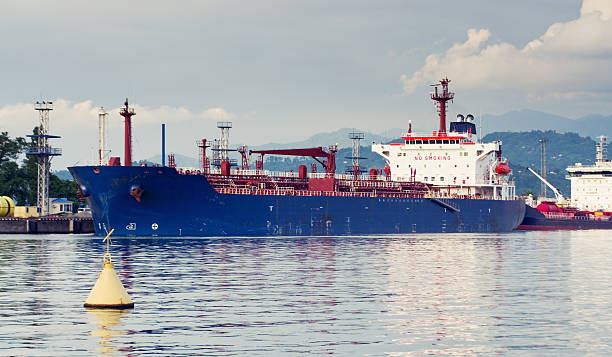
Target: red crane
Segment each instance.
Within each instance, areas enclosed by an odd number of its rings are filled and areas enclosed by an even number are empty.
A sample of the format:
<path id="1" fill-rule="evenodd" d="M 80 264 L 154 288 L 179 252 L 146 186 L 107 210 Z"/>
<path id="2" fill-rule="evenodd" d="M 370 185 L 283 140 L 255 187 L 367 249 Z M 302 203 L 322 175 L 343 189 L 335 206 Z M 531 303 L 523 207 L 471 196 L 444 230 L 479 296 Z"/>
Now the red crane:
<path id="1" fill-rule="evenodd" d="M 267 150 L 250 150 L 248 154 L 259 154 L 262 155 L 260 159 L 262 163 L 264 154 L 275 155 L 300 156 L 311 157 L 325 167 L 325 173 L 335 173 L 336 168 L 335 161 L 335 154 L 337 151 L 337 145 L 329 146 L 329 152 L 325 151 L 322 147 L 299 149 L 289 149 Z M 322 162 L 319 158 L 325 158 Z"/>

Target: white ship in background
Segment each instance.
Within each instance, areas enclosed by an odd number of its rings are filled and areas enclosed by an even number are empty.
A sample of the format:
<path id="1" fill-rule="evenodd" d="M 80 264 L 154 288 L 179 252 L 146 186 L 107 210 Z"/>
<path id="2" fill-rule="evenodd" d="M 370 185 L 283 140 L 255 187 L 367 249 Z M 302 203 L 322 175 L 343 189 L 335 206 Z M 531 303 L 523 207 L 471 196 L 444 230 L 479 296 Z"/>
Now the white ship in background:
<path id="1" fill-rule="evenodd" d="M 596 148 L 596 160 L 595 165 L 584 165 L 577 163 L 573 166 L 567 168 L 568 173 L 567 177 L 571 183 L 571 205 L 579 210 L 612 212 L 612 161 L 607 159 L 607 136 L 600 136 Z"/>

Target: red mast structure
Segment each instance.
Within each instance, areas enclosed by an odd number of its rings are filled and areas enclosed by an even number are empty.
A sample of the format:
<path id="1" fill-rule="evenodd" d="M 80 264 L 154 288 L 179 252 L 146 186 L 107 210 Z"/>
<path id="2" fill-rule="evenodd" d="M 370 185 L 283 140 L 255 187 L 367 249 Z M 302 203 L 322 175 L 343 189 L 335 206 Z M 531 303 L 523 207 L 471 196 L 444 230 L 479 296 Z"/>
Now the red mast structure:
<path id="1" fill-rule="evenodd" d="M 241 146 L 243 147 L 239 147 L 237 151 L 241 154 L 242 161 L 241 165 L 241 169 L 244 170 L 250 170 L 248 158 L 247 156 L 248 150 L 246 145 Z"/>
<path id="2" fill-rule="evenodd" d="M 209 172 L 210 164 L 208 157 L 206 155 L 206 149 L 210 146 L 208 145 L 207 144 L 207 139 L 201 139 L 201 142 L 196 142 L 196 144 L 200 150 L 199 153 L 199 163 L 204 173 L 208 173 Z"/>
<path id="3" fill-rule="evenodd" d="M 440 94 L 438 91 L 438 85 L 435 85 L 435 91 L 431 95 L 431 99 L 437 102 L 438 108 L 439 109 L 440 127 L 438 132 L 438 136 L 446 136 L 446 102 L 454 98 L 454 93 L 448 91 L 448 83 L 451 81 L 447 77 L 439 81 L 442 86 L 442 91 Z"/>
<path id="4" fill-rule="evenodd" d="M 125 159 L 124 166 L 132 166 L 132 138 L 131 117 L 135 115 L 135 112 L 133 108 L 129 108 L 127 97 L 125 103 L 124 102 L 125 107 L 120 110 L 120 115 L 124 117 L 125 121 L 124 120 L 125 126 L 125 132 L 124 145 Z"/>

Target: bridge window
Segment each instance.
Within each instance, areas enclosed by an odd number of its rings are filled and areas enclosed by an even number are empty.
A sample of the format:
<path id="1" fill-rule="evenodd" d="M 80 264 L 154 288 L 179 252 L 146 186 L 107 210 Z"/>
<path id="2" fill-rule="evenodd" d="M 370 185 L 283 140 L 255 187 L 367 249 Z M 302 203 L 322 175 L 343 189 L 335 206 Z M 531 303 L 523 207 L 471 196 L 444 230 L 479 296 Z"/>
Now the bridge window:
<path id="1" fill-rule="evenodd" d="M 442 144 L 442 140 L 436 140 L 436 144 Z"/>
<path id="2" fill-rule="evenodd" d="M 443 140 L 444 145 L 445 144 L 449 144 L 449 140 Z"/>
<path id="3" fill-rule="evenodd" d="M 444 177 L 440 177 L 440 181 L 444 181 Z"/>
<path id="4" fill-rule="evenodd" d="M 435 177 L 431 177 L 431 181 L 435 181 Z"/>
<path id="5" fill-rule="evenodd" d="M 421 144 L 424 142 L 421 140 L 416 140 L 416 144 Z"/>

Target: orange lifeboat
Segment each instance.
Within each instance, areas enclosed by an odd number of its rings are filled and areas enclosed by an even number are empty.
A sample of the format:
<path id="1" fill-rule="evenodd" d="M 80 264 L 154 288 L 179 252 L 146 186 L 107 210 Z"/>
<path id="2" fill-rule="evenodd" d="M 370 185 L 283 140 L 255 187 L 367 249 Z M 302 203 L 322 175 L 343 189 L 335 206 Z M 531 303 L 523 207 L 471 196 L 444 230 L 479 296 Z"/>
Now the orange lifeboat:
<path id="1" fill-rule="evenodd" d="M 495 168 L 495 172 L 498 174 L 502 175 L 506 175 L 510 174 L 511 170 L 507 162 L 500 162 Z"/>

